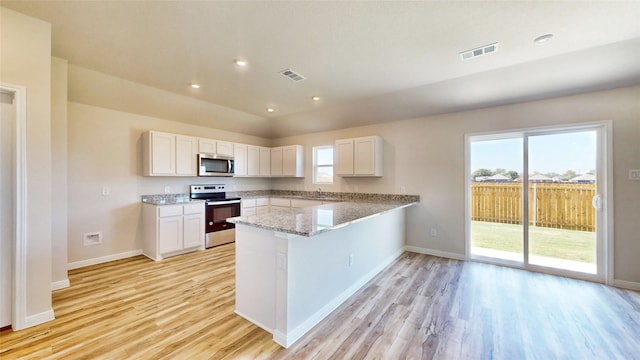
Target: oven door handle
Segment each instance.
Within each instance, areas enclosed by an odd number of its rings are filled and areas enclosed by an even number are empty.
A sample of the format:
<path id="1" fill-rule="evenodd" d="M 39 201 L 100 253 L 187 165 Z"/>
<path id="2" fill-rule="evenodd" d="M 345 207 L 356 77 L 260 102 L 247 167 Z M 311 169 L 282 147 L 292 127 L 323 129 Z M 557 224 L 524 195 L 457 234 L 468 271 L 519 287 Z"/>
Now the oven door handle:
<path id="1" fill-rule="evenodd" d="M 242 202 L 239 200 L 232 200 L 228 201 L 221 201 L 207 202 L 206 205 L 211 206 L 220 205 L 235 204 L 239 204 Z"/>

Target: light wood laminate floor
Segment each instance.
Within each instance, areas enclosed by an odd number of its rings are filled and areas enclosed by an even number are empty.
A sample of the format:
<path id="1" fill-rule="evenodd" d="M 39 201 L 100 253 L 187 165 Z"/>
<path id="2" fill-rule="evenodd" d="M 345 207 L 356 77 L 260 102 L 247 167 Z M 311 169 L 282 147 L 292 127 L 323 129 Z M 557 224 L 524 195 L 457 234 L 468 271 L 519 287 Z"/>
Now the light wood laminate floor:
<path id="1" fill-rule="evenodd" d="M 5 331 L 0 334 L 0 359 L 273 359 L 636 359 L 640 358 L 640 294 L 597 284 L 484 264 L 451 260 L 407 252 L 289 349 L 283 349 L 273 342 L 270 334 L 234 314 L 234 246 L 229 245 L 154 262 L 142 256 L 69 271 L 71 287 L 53 292 L 53 302 L 56 319 L 51 322 L 17 332 Z"/>

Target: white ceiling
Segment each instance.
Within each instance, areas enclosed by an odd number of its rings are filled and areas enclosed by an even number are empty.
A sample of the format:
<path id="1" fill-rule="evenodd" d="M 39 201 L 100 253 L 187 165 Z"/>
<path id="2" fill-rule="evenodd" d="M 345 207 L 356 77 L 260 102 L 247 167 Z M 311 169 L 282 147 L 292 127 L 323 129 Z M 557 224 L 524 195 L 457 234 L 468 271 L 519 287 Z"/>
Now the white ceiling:
<path id="1" fill-rule="evenodd" d="M 214 127 L 266 137 L 279 137 L 517 102 L 636 84 L 640 82 L 640 2 L 525 2 L 337 1 L 276 2 L 96 1 L 3 1 L 1 5 L 52 23 L 52 51 L 54 56 L 68 59 L 71 64 L 204 101 L 234 113 L 233 121 L 211 123 Z M 499 43 L 499 52 L 463 62 L 457 53 L 495 42 Z M 295 83 L 279 75 L 280 70 L 292 68 L 308 79 Z M 202 125 L 202 112 L 189 116 L 190 109 L 184 109 L 184 115 L 175 120 L 190 122 L 197 117 Z M 238 57 L 246 58 L 251 65 L 241 71 L 231 61 Z M 551 41 L 542 44 L 534 43 L 532 39 L 547 33 L 555 34 Z M 102 96 L 97 105 L 117 108 L 116 100 Z M 323 100 L 313 103 L 311 95 L 319 95 Z M 194 81 L 202 88 L 195 90 L 188 86 Z M 268 106 L 278 110 L 271 115 L 265 112 Z M 142 108 L 131 111 L 145 112 Z"/>

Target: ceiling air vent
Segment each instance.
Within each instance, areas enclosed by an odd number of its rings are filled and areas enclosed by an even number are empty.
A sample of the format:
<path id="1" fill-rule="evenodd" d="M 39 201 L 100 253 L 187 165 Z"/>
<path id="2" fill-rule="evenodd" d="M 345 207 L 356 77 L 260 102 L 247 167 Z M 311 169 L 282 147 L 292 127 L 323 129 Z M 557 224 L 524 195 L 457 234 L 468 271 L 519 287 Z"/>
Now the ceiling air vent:
<path id="1" fill-rule="evenodd" d="M 306 79 L 305 77 L 299 74 L 293 70 L 291 69 L 288 69 L 281 71 L 280 74 L 294 81 L 301 81 Z"/>
<path id="2" fill-rule="evenodd" d="M 462 61 L 468 60 L 477 57 L 488 54 L 497 52 L 498 50 L 498 43 L 494 43 L 492 44 L 486 45 L 481 47 L 466 51 L 460 53 L 460 57 Z"/>

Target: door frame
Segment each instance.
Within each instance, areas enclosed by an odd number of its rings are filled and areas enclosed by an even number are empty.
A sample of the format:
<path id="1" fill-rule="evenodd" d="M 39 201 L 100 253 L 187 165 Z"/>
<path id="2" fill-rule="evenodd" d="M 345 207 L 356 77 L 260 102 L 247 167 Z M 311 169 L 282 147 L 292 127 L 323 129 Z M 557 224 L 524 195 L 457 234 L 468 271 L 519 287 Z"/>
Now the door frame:
<path id="1" fill-rule="evenodd" d="M 612 120 L 604 120 L 595 122 L 571 123 L 539 127 L 535 127 L 465 134 L 464 138 L 465 156 L 464 162 L 465 186 L 465 259 L 467 260 L 494 264 L 586 280 L 613 285 L 614 279 L 614 221 L 613 212 L 614 208 L 613 189 L 613 161 Z M 471 255 L 471 210 L 470 206 L 471 194 L 470 144 L 472 139 L 478 137 L 493 137 L 497 139 L 511 137 L 510 135 L 522 135 L 524 143 L 524 158 L 523 171 L 527 171 L 528 165 L 527 146 L 527 135 L 541 135 L 547 133 L 578 131 L 591 129 L 599 130 L 597 140 L 597 168 L 603 176 L 598 180 L 596 190 L 602 199 L 602 210 L 596 212 L 597 231 L 601 241 L 597 243 L 597 257 L 603 261 L 597 264 L 598 274 L 594 275 L 560 269 L 556 269 L 528 264 L 528 252 L 527 243 L 524 244 L 524 263 Z M 523 224 L 523 231 L 526 231 L 527 224 Z M 523 211 L 528 211 L 527 207 L 523 207 Z"/>
<path id="2" fill-rule="evenodd" d="M 28 327 L 27 314 L 27 230 L 27 194 L 26 190 L 27 178 L 26 142 L 27 106 L 27 91 L 26 87 L 0 82 L 0 90 L 14 93 L 14 97 L 16 113 L 15 122 L 15 167 L 15 217 L 16 222 L 13 247 L 12 312 L 12 321 L 11 325 L 14 331 Z"/>

